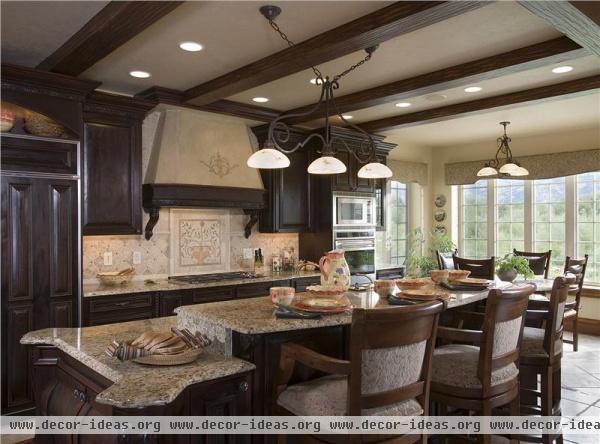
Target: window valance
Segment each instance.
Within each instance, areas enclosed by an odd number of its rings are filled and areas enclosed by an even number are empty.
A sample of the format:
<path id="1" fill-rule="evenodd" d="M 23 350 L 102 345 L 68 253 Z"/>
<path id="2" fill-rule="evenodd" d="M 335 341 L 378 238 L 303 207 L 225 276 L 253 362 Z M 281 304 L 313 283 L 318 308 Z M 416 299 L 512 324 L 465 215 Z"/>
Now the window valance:
<path id="1" fill-rule="evenodd" d="M 388 159 L 387 166 L 392 170 L 393 174 L 392 179 L 404 183 L 411 183 L 416 182 L 423 186 L 428 185 L 428 165 L 425 163 L 400 161 Z"/>
<path id="2" fill-rule="evenodd" d="M 568 176 L 578 174 L 596 171 L 600 170 L 600 149 L 594 149 L 590 150 L 586 150 L 527 156 L 515 158 L 520 164 L 528 170 L 530 174 L 528 176 L 516 178 L 528 180 L 543 179 Z M 451 163 L 445 165 L 445 181 L 446 185 L 456 185 L 471 184 L 480 179 L 477 175 L 477 173 L 487 160 L 481 160 L 479 161 L 474 161 Z M 494 178 L 494 176 L 488 178 Z"/>

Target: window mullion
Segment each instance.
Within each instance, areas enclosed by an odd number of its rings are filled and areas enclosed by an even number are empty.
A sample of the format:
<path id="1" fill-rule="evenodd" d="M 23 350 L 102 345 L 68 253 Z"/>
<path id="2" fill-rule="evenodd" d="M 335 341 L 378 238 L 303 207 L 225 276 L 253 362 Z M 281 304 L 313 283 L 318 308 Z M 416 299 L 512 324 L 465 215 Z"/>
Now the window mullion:
<path id="1" fill-rule="evenodd" d="M 496 180 L 490 179 L 487 185 L 487 221 L 488 219 L 487 228 L 487 257 L 495 256 L 495 235 L 496 229 L 495 222 L 495 206 L 496 202 L 495 195 L 495 188 Z"/>
<path id="2" fill-rule="evenodd" d="M 524 246 L 526 251 L 534 251 L 533 232 L 534 222 L 533 213 L 533 181 L 528 180 L 525 181 L 524 198 Z"/>
<path id="3" fill-rule="evenodd" d="M 576 248 L 575 244 L 576 234 L 576 203 L 575 182 L 576 176 L 567 176 L 565 182 L 565 249 L 565 254 L 572 257 L 576 256 Z"/>
<path id="4" fill-rule="evenodd" d="M 457 244 L 458 246 L 459 254 L 463 254 L 464 248 L 464 243 L 463 236 L 464 238 L 463 227 L 463 185 L 459 185 L 458 192 L 458 240 Z"/>

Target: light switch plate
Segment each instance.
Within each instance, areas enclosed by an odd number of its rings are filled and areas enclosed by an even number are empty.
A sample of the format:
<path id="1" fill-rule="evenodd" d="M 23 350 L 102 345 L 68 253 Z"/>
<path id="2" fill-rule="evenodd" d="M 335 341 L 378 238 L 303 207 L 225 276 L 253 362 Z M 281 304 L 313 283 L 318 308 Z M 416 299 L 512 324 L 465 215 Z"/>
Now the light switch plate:
<path id="1" fill-rule="evenodd" d="M 133 265 L 137 265 L 141 264 L 142 260 L 142 257 L 141 252 L 137 251 L 134 251 L 132 255 L 132 261 Z"/>
<path id="2" fill-rule="evenodd" d="M 254 256 L 254 252 L 253 248 L 244 248 L 243 251 L 243 259 L 252 259 Z"/>
<path id="3" fill-rule="evenodd" d="M 113 262 L 112 252 L 104 252 L 103 257 L 103 261 L 105 266 L 110 266 L 114 263 Z"/>

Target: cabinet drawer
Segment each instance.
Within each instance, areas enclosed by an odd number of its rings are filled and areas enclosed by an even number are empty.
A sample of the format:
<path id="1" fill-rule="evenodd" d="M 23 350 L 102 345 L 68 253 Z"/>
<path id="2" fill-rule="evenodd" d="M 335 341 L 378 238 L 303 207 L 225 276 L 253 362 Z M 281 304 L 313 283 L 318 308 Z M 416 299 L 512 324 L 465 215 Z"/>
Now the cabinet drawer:
<path id="1" fill-rule="evenodd" d="M 262 296 L 266 296 L 269 294 L 269 290 L 273 285 L 272 281 L 258 283 L 248 284 L 238 286 L 236 294 L 237 298 L 244 298 Z"/>
<path id="2" fill-rule="evenodd" d="M 116 323 L 154 318 L 154 311 L 151 309 L 115 311 L 100 313 L 90 313 L 88 326 L 93 326 Z"/>
<path id="3" fill-rule="evenodd" d="M 152 308 L 153 304 L 153 293 L 142 293 L 140 294 L 130 294 L 120 297 L 96 297 L 91 300 L 89 304 L 90 309 L 90 313 L 100 313 L 118 310 Z"/>
<path id="4" fill-rule="evenodd" d="M 3 170 L 35 172 L 67 174 L 73 175 L 77 174 L 77 144 L 73 143 L 54 141 L 35 140 L 8 136 L 1 136 L 2 147 L 1 158 Z"/>
<path id="5" fill-rule="evenodd" d="M 315 276 L 313 277 L 308 277 L 295 279 L 294 282 L 295 291 L 298 293 L 303 292 L 305 292 L 307 287 L 312 285 L 316 285 L 320 284 L 320 276 Z"/>
<path id="6" fill-rule="evenodd" d="M 192 300 L 194 304 L 196 304 L 219 301 L 228 300 L 235 298 L 236 288 L 232 286 L 228 287 L 220 287 L 197 289 L 193 291 L 193 295 Z"/>

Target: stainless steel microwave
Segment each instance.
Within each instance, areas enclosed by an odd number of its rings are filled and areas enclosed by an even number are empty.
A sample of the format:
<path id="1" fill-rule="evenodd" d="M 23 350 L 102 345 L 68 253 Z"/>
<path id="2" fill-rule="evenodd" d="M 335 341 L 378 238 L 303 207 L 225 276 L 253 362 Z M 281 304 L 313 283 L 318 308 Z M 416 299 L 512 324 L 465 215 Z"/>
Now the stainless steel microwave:
<path id="1" fill-rule="evenodd" d="M 343 195 L 334 195 L 333 212 L 333 219 L 334 226 L 342 227 L 363 226 L 372 226 L 376 225 L 375 218 L 375 198 L 371 196 Z"/>

